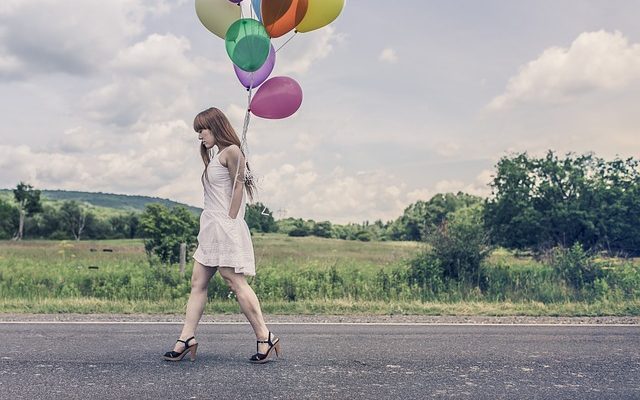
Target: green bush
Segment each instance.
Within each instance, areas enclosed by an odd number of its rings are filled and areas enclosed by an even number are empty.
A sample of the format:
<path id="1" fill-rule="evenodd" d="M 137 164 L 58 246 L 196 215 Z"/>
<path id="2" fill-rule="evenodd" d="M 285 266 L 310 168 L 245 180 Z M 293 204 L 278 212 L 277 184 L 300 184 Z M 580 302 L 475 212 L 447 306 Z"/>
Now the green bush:
<path id="1" fill-rule="evenodd" d="M 456 210 L 436 231 L 429 235 L 428 240 L 431 249 L 427 254 L 428 260 L 437 266 L 442 272 L 443 278 L 480 285 L 481 277 L 481 266 L 484 260 L 489 254 L 491 250 L 488 237 L 485 231 L 482 219 L 482 206 L 477 204 L 472 206 Z"/>
<path id="2" fill-rule="evenodd" d="M 19 219 L 19 211 L 17 207 L 7 201 L 0 199 L 0 240 L 11 239 L 16 232 L 18 227 Z"/>
<path id="3" fill-rule="evenodd" d="M 314 226 L 312 230 L 312 234 L 315 236 L 319 237 L 330 238 L 332 237 L 332 225 L 330 221 L 322 221 L 314 224 Z"/>
<path id="4" fill-rule="evenodd" d="M 186 208 L 179 206 L 169 209 L 165 206 L 160 204 L 150 204 L 146 208 L 140 219 L 140 223 L 146 239 L 144 243 L 146 251 L 151 263 L 154 256 L 156 257 L 163 263 L 179 263 L 180 247 L 181 243 L 186 243 L 188 254 L 194 249 L 198 232 L 198 221 Z"/>
<path id="5" fill-rule="evenodd" d="M 444 291 L 443 271 L 439 260 L 432 251 L 427 250 L 411 261 L 411 267 L 407 275 L 407 281 L 410 286 L 418 289 L 422 292 L 421 299 L 426 300 L 434 297 L 440 292 Z"/>
<path id="6" fill-rule="evenodd" d="M 602 272 L 590 254 L 584 250 L 581 244 L 576 242 L 573 246 L 569 248 L 557 247 L 552 250 L 550 263 L 558 275 L 571 287 L 578 290 L 582 289 L 586 286 L 591 285 L 595 282 L 597 278 L 602 277 Z"/>
<path id="7" fill-rule="evenodd" d="M 311 232 L 311 227 L 301 219 L 297 219 L 293 224 L 293 229 L 289 230 L 288 235 L 294 237 L 300 237 L 309 236 Z"/>
<path id="8" fill-rule="evenodd" d="M 368 231 L 364 231 L 364 230 L 356 233 L 355 237 L 357 240 L 367 242 L 372 240 L 372 236 L 370 232 Z"/>

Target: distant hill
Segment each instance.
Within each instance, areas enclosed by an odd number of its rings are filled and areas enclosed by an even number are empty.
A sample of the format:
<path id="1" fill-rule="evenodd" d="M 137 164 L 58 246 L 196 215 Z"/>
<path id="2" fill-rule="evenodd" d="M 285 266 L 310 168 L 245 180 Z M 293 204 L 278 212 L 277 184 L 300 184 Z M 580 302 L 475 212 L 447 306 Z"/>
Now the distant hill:
<path id="1" fill-rule="evenodd" d="M 74 200 L 90 204 L 97 207 L 105 208 L 109 208 L 121 211 L 134 212 L 142 212 L 147 204 L 158 203 L 170 207 L 181 205 L 185 207 L 198 216 L 202 210 L 199 208 L 170 200 L 154 197 L 131 195 L 115 194 L 98 192 L 98 193 L 74 191 L 54 190 L 41 190 L 41 198 L 56 201 Z M 13 197 L 13 193 L 11 189 L 0 189 L 0 197 Z"/>

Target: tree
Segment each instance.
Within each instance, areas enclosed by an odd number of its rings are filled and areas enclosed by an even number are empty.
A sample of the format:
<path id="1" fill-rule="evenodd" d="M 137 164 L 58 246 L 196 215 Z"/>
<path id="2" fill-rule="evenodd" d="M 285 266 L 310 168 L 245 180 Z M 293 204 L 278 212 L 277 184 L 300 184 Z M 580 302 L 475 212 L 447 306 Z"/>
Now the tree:
<path id="1" fill-rule="evenodd" d="M 17 229 L 19 222 L 20 217 L 20 213 L 19 209 L 7 201 L 0 199 L 0 239 L 8 239 L 12 238 Z"/>
<path id="2" fill-rule="evenodd" d="M 331 238 L 333 230 L 332 229 L 332 225 L 330 221 L 322 221 L 314 224 L 311 234 L 315 236 L 326 238 Z"/>
<path id="3" fill-rule="evenodd" d="M 623 252 L 629 254 L 640 254 L 640 170 L 636 159 L 606 161 L 591 154 L 577 155 L 570 153 L 561 159 L 550 150 L 544 157 L 538 158 L 531 157 L 524 153 L 502 158 L 497 165 L 497 173 L 491 185 L 493 189 L 492 197 L 487 202 L 485 210 L 485 224 L 490 229 L 495 243 L 510 248 L 529 248 L 540 251 L 558 246 L 565 247 L 578 243 L 588 249 L 605 249 L 611 252 Z"/>
<path id="4" fill-rule="evenodd" d="M 368 230 L 371 234 L 372 239 L 384 241 L 389 240 L 388 228 L 391 223 L 383 223 L 382 220 L 378 219 L 373 224 L 368 227 Z"/>
<path id="5" fill-rule="evenodd" d="M 421 262 L 414 262 L 414 267 L 426 268 L 428 271 L 439 270 L 443 278 L 458 281 L 479 285 L 481 280 L 481 267 L 484 260 L 490 253 L 491 249 L 488 236 L 484 228 L 483 218 L 483 207 L 481 203 L 459 209 L 451 214 L 435 231 L 431 232 L 427 240 L 430 247 L 423 255 L 419 256 Z M 411 275 L 429 275 L 433 272 L 417 271 Z"/>
<path id="6" fill-rule="evenodd" d="M 310 234 L 311 230 L 310 224 L 302 220 L 303 219 L 299 219 L 294 221 L 294 225 L 293 229 L 288 232 L 289 237 L 290 236 L 297 237 L 302 237 L 307 236 Z"/>
<path id="7" fill-rule="evenodd" d="M 71 232 L 75 240 L 80 240 L 87 224 L 87 218 L 89 214 L 86 209 L 85 211 L 77 201 L 64 201 L 60 208 L 60 215 L 63 226 L 65 226 L 67 230 Z M 93 218 L 92 214 L 89 218 Z"/>
<path id="8" fill-rule="evenodd" d="M 187 243 L 187 251 L 192 251 L 195 246 L 198 229 L 198 222 L 193 214 L 188 211 L 185 207 L 179 206 L 170 209 L 160 204 L 151 204 L 146 206 L 145 210 L 140 218 L 140 222 L 145 238 L 145 249 L 149 257 L 154 254 L 164 263 L 179 263 L 180 247 L 181 243 Z"/>
<path id="9" fill-rule="evenodd" d="M 372 237 L 370 231 L 364 230 L 360 230 L 362 231 L 358 231 L 355 235 L 355 239 L 366 242 L 371 241 Z"/>
<path id="10" fill-rule="evenodd" d="M 127 231 L 127 224 L 128 220 L 127 216 L 123 215 L 115 215 L 117 216 L 112 216 L 108 219 L 108 223 L 110 227 L 110 236 L 114 238 L 128 238 Z"/>
<path id="11" fill-rule="evenodd" d="M 258 202 L 254 204 L 247 204 L 245 211 L 245 220 L 250 229 L 255 231 L 268 233 L 269 232 L 276 232 L 278 228 L 272 214 L 273 214 L 263 203 Z"/>
<path id="12" fill-rule="evenodd" d="M 536 182 L 531 161 L 526 153 L 521 153 L 512 158 L 504 157 L 498 162 L 496 175 L 491 184 L 494 198 L 488 201 L 485 208 L 485 222 L 487 227 L 491 232 L 493 240 L 498 244 L 510 248 L 517 248 L 522 249 L 534 246 L 541 242 L 542 233 L 541 218 L 539 211 L 535 209 L 532 200 Z"/>
<path id="13" fill-rule="evenodd" d="M 27 215 L 36 213 L 42 211 L 42 205 L 40 199 L 40 191 L 34 189 L 31 185 L 20 182 L 13 191 L 15 200 L 17 202 L 19 211 L 19 223 L 18 230 L 13 240 L 20 240 L 23 238 L 24 230 L 24 222 Z"/>
<path id="14" fill-rule="evenodd" d="M 138 233 L 139 219 L 135 213 L 131 212 L 130 213 L 113 216 L 108 219 L 108 223 L 110 227 L 110 237 L 117 238 L 126 238 L 131 239 L 137 237 Z"/>
<path id="15" fill-rule="evenodd" d="M 287 234 L 293 229 L 295 228 L 295 222 L 297 221 L 296 219 L 292 217 L 276 220 L 277 232 Z"/>
<path id="16" fill-rule="evenodd" d="M 37 228 L 37 235 L 40 237 L 50 239 L 70 239 L 72 236 L 68 230 L 63 224 L 59 207 L 55 207 L 50 203 L 43 205 L 43 211 L 34 217 L 35 224 Z"/>
<path id="17" fill-rule="evenodd" d="M 436 230 L 449 215 L 459 209 L 473 205 L 482 202 L 482 198 L 461 192 L 455 193 L 436 194 L 429 201 L 419 201 L 408 206 L 404 211 L 403 215 L 400 217 L 389 226 L 389 235 L 392 240 L 400 240 L 423 241 L 432 232 Z"/>
<path id="18" fill-rule="evenodd" d="M 83 236 L 89 239 L 103 239 L 116 238 L 112 230 L 112 226 L 107 219 L 98 217 L 93 211 L 87 210 L 86 213 L 85 225 L 83 233 Z"/>

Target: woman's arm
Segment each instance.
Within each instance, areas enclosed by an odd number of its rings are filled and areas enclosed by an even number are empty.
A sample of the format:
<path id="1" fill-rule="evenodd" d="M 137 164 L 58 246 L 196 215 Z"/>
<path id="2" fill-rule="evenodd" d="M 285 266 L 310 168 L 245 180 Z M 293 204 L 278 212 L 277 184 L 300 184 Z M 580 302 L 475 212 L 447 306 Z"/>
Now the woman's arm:
<path id="1" fill-rule="evenodd" d="M 245 159 L 240 150 L 237 146 L 233 145 L 225 152 L 227 166 L 231 180 L 233 192 L 231 198 L 231 203 L 229 212 L 229 216 L 233 219 L 237 218 L 242 201 L 244 187 L 245 165 Z M 235 190 L 234 187 L 234 181 L 235 183 Z"/>

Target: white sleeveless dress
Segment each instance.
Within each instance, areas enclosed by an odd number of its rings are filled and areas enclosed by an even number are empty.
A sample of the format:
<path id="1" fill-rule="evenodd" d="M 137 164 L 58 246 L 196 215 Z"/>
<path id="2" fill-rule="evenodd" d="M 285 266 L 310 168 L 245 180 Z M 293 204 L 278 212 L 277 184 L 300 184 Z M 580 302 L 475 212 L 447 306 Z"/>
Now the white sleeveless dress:
<path id="1" fill-rule="evenodd" d="M 236 273 L 240 273 L 251 276 L 255 275 L 255 263 L 253 247 L 249 229 L 244 219 L 246 202 L 246 194 L 244 188 L 239 212 L 235 219 L 228 216 L 231 201 L 232 183 L 228 169 L 219 162 L 219 152 L 212 159 L 207 168 L 208 180 L 204 177 L 204 208 L 200 218 L 200 230 L 197 238 L 198 246 L 192 257 L 202 265 L 213 267 L 233 267 Z M 239 180 L 238 184 L 242 184 Z"/>

